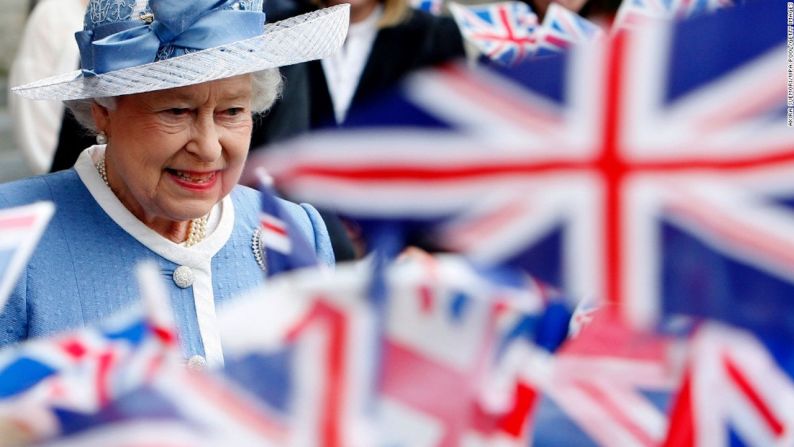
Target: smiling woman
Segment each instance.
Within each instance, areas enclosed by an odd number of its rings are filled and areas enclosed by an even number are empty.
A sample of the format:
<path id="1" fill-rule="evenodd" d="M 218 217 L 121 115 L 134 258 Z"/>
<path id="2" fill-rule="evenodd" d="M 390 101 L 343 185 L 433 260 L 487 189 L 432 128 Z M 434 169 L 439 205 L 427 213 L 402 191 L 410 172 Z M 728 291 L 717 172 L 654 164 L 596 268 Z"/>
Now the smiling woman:
<path id="1" fill-rule="evenodd" d="M 230 193 L 239 179 L 247 155 L 252 125 L 252 75 L 242 75 L 198 85 L 131 95 L 93 103 L 90 109 L 94 128 L 108 141 L 103 156 L 97 153 L 95 163 L 102 168 L 106 181 L 118 199 L 136 218 L 165 237 L 175 242 L 190 241 L 188 236 L 192 227 L 203 225 L 213 206 Z M 273 79 L 267 92 L 277 92 L 279 76 L 272 70 L 263 73 Z"/>
<path id="2" fill-rule="evenodd" d="M 97 134 L 97 144 L 84 150 L 72 170 L 0 185 L 0 209 L 46 199 L 55 203 L 57 212 L 10 299 L 0 314 L 0 345 L 96 322 L 138 301 L 132 270 L 142 259 L 154 260 L 170 281 L 171 300 L 184 354 L 194 364 L 221 365 L 223 357 L 215 321 L 216 307 L 265 280 L 250 243 L 258 226 L 260 197 L 257 191 L 237 185 L 249 150 L 253 114 L 269 109 L 279 92 L 280 76 L 276 67 L 322 57 L 337 49 L 345 37 L 348 8 L 329 8 L 264 27 L 261 0 L 117 0 L 109 12 L 104 0 L 91 0 L 88 7 L 84 31 L 77 34 L 82 70 L 13 89 L 24 96 L 65 100 L 83 126 Z M 334 262 L 324 223 L 312 206 L 281 202 L 323 262 Z M 283 44 L 300 40 L 301 48 Z"/>

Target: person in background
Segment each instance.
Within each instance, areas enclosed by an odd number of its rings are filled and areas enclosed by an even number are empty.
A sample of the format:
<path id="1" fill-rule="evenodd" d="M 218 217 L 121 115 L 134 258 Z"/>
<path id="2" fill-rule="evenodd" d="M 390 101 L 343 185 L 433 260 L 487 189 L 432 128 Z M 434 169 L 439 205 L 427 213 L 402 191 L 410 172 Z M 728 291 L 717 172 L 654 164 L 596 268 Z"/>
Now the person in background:
<path id="1" fill-rule="evenodd" d="M 36 4 L 26 24 L 16 56 L 10 68 L 9 77 L 9 85 L 19 85 L 77 68 L 79 64 L 79 53 L 73 41 L 75 32 L 79 31 L 82 26 L 84 13 L 88 0 L 41 0 Z M 49 171 L 57 146 L 62 119 L 64 115 L 64 107 L 62 101 L 34 101 L 14 95 L 9 95 L 9 111 L 14 125 L 13 129 L 17 146 L 22 152 L 32 172 L 36 174 L 45 173 Z"/>
<path id="2" fill-rule="evenodd" d="M 407 74 L 418 69 L 435 65 L 465 56 L 462 38 L 455 21 L 448 17 L 437 17 L 425 12 L 410 8 L 405 0 L 348 0 L 351 6 L 351 25 L 347 40 L 341 50 L 331 57 L 308 64 L 315 69 L 310 71 L 310 79 L 312 107 L 311 122 L 313 127 L 322 124 L 333 117 L 337 124 L 343 124 L 349 109 L 374 94 L 394 85 Z M 330 6 L 346 2 L 344 0 L 329 0 L 323 5 Z"/>
<path id="3" fill-rule="evenodd" d="M 324 9 L 289 24 L 264 25 L 261 0 L 125 0 L 108 9 L 106 0 L 90 0 L 84 30 L 76 35 L 83 69 L 16 88 L 14 92 L 32 97 L 64 100 L 79 122 L 96 136 L 96 144 L 83 151 L 72 169 L 0 185 L 0 210 L 40 201 L 53 201 L 57 210 L 0 316 L 0 345 L 91 324 L 135 303 L 138 297 L 133 271 L 141 260 L 155 261 L 167 282 L 182 351 L 189 364 L 219 366 L 224 363 L 216 319 L 216 307 L 265 281 L 262 246 L 251 243 L 260 237 L 261 194 L 238 183 L 248 152 L 254 114 L 267 110 L 279 94 L 281 78 L 276 67 L 327 56 L 341 45 L 348 25 L 348 7 Z M 313 206 L 282 201 L 283 206 L 321 262 L 331 265 L 334 261 L 325 225 Z M 305 45 L 297 50 L 289 43 L 299 39 Z"/>
<path id="4" fill-rule="evenodd" d="M 305 131 L 330 124 L 343 124 L 349 109 L 380 91 L 393 86 L 407 74 L 415 70 L 435 65 L 466 56 L 462 38 L 455 21 L 448 17 L 437 17 L 409 6 L 406 0 L 327 0 L 322 3 L 295 3 L 292 13 L 322 6 L 349 3 L 351 8 L 351 24 L 348 36 L 342 49 L 332 57 L 302 64 L 286 77 L 286 88 L 284 96 L 254 130 L 252 149 Z M 280 114 L 308 119 L 308 123 L 285 132 L 277 132 Z M 290 11 L 282 6 L 281 11 Z"/>
<path id="5" fill-rule="evenodd" d="M 413 71 L 465 57 L 463 39 L 454 20 L 449 17 L 438 17 L 410 7 L 406 0 L 324 0 L 311 3 L 306 1 L 268 0 L 265 7 L 270 7 L 280 18 L 324 6 L 349 3 L 351 10 L 349 34 L 341 50 L 331 57 L 290 67 L 285 70 L 285 87 L 283 96 L 255 126 L 252 137 L 252 150 L 266 150 L 268 145 L 326 125 L 344 125 L 349 109 L 365 102 L 370 97 L 397 84 L 402 78 Z M 338 218 L 321 210 L 329 227 L 337 260 L 349 260 L 361 255 L 355 252 L 345 228 Z"/>

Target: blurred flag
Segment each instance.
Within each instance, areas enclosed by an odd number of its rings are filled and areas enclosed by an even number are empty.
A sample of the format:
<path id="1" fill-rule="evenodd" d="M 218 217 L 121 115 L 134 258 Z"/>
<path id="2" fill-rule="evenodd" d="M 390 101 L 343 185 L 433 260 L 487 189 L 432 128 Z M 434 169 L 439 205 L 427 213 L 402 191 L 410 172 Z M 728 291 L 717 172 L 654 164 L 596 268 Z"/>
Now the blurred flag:
<path id="1" fill-rule="evenodd" d="M 395 267 L 391 272 L 391 284 L 387 307 L 379 386 L 379 424 L 385 436 L 383 445 L 413 446 L 418 445 L 446 446 L 469 445 L 475 446 L 526 445 L 530 417 L 536 393 L 516 375 L 504 375 L 510 359 L 507 353 L 516 345 L 532 346 L 543 329 L 566 333 L 568 317 L 555 321 L 561 326 L 556 328 L 542 327 L 549 304 L 534 281 L 525 276 L 511 286 L 504 286 L 478 272 L 462 259 L 453 257 L 429 257 Z"/>
<path id="2" fill-rule="evenodd" d="M 424 11 L 430 13 L 434 15 L 440 15 L 442 11 L 443 5 L 443 0 L 411 0 L 410 4 L 413 8 Z"/>
<path id="3" fill-rule="evenodd" d="M 664 446 L 669 447 L 690 446 L 741 445 L 756 446 L 791 445 L 794 441 L 794 384 L 790 371 L 784 371 L 763 345 L 749 333 L 714 324 L 705 324 L 695 335 L 689 351 L 687 373 L 670 415 L 670 430 Z"/>
<path id="4" fill-rule="evenodd" d="M 619 320 L 614 309 L 599 309 L 592 314 L 592 321 L 574 338 L 568 341 L 554 357 L 549 360 L 550 367 L 540 374 L 527 366 L 529 379 L 542 393 L 533 423 L 533 445 L 538 447 L 567 445 L 576 446 L 598 445 L 603 446 L 657 446 L 663 441 L 667 431 L 667 411 L 670 399 L 680 376 L 671 360 L 672 340 L 631 330 Z"/>
<path id="5" fill-rule="evenodd" d="M 449 8 L 459 27 L 464 38 L 471 43 L 483 54 L 489 58 L 505 65 L 511 65 L 523 59 L 535 51 L 536 38 L 534 33 L 538 25 L 538 18 L 526 3 L 515 1 L 466 6 L 456 3 L 450 3 Z"/>
<path id="6" fill-rule="evenodd" d="M 225 376 L 258 399 L 267 412 L 269 419 L 285 428 L 283 445 L 332 446 L 373 446 L 367 415 L 378 358 L 376 347 L 379 339 L 370 305 L 366 299 L 362 268 L 350 265 L 346 273 L 321 275 L 309 270 L 297 271 L 274 278 L 264 287 L 236 300 L 219 315 L 220 330 L 225 351 Z"/>
<path id="7" fill-rule="evenodd" d="M 60 436 L 44 444 L 48 447 L 89 446 L 178 446 L 209 447 L 223 445 L 262 447 L 284 445 L 283 428 L 269 418 L 254 400 L 219 379 L 200 372 L 189 371 L 180 366 L 173 365 L 160 373 L 152 382 L 116 397 L 96 412 L 86 414 L 69 411 L 55 411 L 62 428 Z"/>
<path id="8" fill-rule="evenodd" d="M 88 328 L 61 334 L 51 338 L 33 339 L 0 351 L 0 425 L 6 429 L 10 437 L 20 437 L 29 441 L 45 439 L 61 433 L 64 428 L 56 415 L 65 412 L 88 415 L 96 412 L 115 398 L 155 379 L 161 370 L 178 361 L 179 357 L 175 332 L 163 308 L 171 309 L 164 296 L 156 291 L 162 289 L 159 271 L 144 267 L 138 273 L 146 312 L 131 310 L 104 322 L 98 328 Z"/>
<path id="9" fill-rule="evenodd" d="M 0 403 L 0 431 L 4 445 L 26 445 L 33 442 L 52 447 L 126 445 L 254 446 L 283 445 L 284 429 L 258 402 L 222 380 L 185 367 L 178 351 L 171 312 L 157 266 L 145 263 L 137 270 L 145 314 L 131 311 L 103 323 L 99 328 L 82 330 L 48 339 L 33 340 L 6 352 L 0 361 L 0 384 L 3 388 Z"/>
<path id="10" fill-rule="evenodd" d="M 514 376 L 502 374 L 498 386 L 491 384 L 509 346 L 521 343 L 532 343 L 547 305 L 527 279 L 521 287 L 505 287 L 483 277 L 462 260 L 448 257 L 440 259 L 403 259 L 389 266 L 385 273 L 387 293 L 383 310 L 373 304 L 368 295 L 368 265 L 340 265 L 333 274 L 321 275 L 299 272 L 270 281 L 267 288 L 229 306 L 221 316 L 221 331 L 226 349 L 226 373 L 258 397 L 288 424 L 293 441 L 300 438 L 304 445 L 386 446 L 518 445 L 525 441 L 534 392 Z M 269 317 L 255 325 L 250 322 L 253 315 Z M 556 330 L 564 335 L 568 319 Z"/>
<path id="11" fill-rule="evenodd" d="M 538 30 L 536 55 L 541 56 L 561 52 L 569 49 L 572 45 L 592 42 L 605 37 L 605 33 L 595 24 L 556 3 L 552 2 L 548 7 L 542 25 Z"/>
<path id="12" fill-rule="evenodd" d="M 2 310 L 8 296 L 16 283 L 19 274 L 25 266 L 46 226 L 54 212 L 54 205 L 48 201 L 26 206 L 4 210 L 0 210 L 0 310 Z"/>
<path id="13" fill-rule="evenodd" d="M 688 18 L 734 5 L 733 0 L 623 0 L 616 14 L 613 29 L 630 28 L 637 28 L 648 25 L 651 21 Z"/>
<path id="14" fill-rule="evenodd" d="M 256 259 L 262 269 L 270 276 L 294 269 L 318 265 L 318 261 L 315 252 L 310 244 L 299 231 L 292 219 L 279 202 L 272 185 L 272 180 L 262 169 L 259 173 L 262 208 L 260 216 L 260 226 L 254 234 L 253 246 Z"/>
<path id="15" fill-rule="evenodd" d="M 597 296 L 616 303 L 635 321 L 646 324 L 662 314 L 682 313 L 712 316 L 759 330 L 794 332 L 790 322 L 793 273 L 788 257 L 794 250 L 794 223 L 790 211 L 794 174 L 794 135 L 786 125 L 785 72 L 777 66 L 786 54 L 784 35 L 765 26 L 779 14 L 769 2 L 759 2 L 668 26 L 651 27 L 644 32 L 616 35 L 607 46 L 505 68 L 471 70 L 454 65 L 410 78 L 401 89 L 351 115 L 349 122 L 359 128 L 314 135 L 294 142 L 281 153 L 273 151 L 265 161 L 283 187 L 293 195 L 354 217 L 421 220 L 431 225 L 444 224 L 443 235 L 451 246 L 483 264 L 519 264 L 536 276 L 574 296 Z"/>

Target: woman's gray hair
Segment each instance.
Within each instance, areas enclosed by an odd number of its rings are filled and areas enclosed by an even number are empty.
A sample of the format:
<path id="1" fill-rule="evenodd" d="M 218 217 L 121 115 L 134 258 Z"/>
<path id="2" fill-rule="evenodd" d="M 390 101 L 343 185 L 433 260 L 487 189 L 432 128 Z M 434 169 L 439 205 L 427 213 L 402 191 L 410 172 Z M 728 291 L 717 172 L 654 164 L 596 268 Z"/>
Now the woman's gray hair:
<path id="1" fill-rule="evenodd" d="M 269 69 L 252 73 L 252 98 L 251 109 L 254 114 L 260 114 L 265 112 L 270 108 L 281 93 L 282 82 L 282 78 L 277 68 Z M 98 133 L 91 110 L 92 104 L 96 103 L 105 108 L 113 110 L 116 104 L 116 97 L 105 97 L 101 98 L 92 98 L 77 100 L 64 101 L 65 105 L 71 112 L 79 123 L 92 134 Z"/>

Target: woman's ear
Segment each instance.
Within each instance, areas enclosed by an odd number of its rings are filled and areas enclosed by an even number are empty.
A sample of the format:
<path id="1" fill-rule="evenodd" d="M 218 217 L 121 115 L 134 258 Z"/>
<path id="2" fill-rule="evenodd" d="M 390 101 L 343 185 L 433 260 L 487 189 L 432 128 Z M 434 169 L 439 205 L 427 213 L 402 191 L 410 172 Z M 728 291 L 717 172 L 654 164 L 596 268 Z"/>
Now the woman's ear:
<path id="1" fill-rule="evenodd" d="M 107 133 L 109 127 L 110 119 L 109 113 L 108 109 L 101 105 L 96 102 L 92 102 L 91 109 L 92 115 L 96 128 L 98 131 Z"/>

